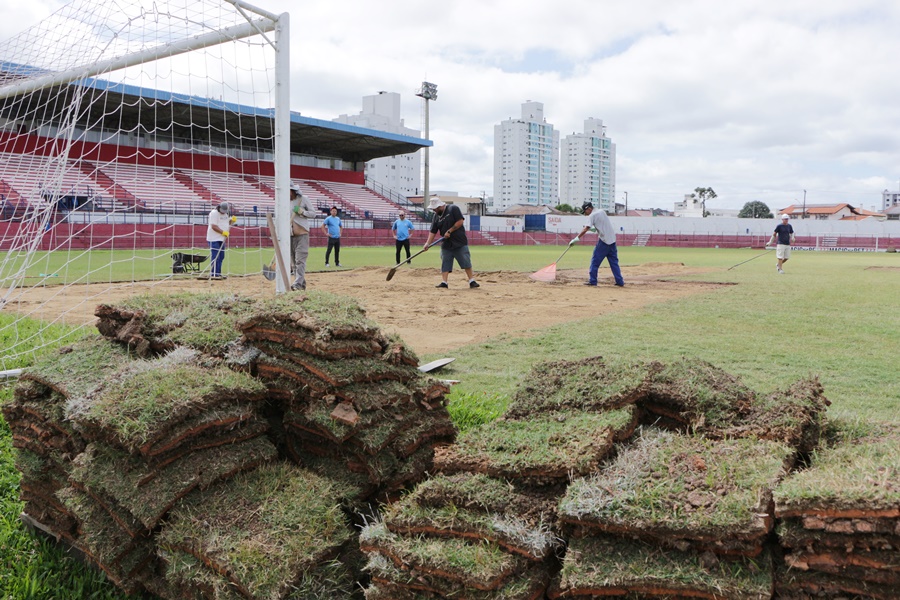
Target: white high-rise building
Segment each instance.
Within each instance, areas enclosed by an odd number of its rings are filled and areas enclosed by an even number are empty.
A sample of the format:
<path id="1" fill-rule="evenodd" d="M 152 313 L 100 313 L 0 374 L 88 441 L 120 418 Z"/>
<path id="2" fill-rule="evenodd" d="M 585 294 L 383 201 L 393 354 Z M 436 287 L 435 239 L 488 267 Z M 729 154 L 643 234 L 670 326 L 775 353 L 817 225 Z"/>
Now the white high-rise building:
<path id="1" fill-rule="evenodd" d="M 332 120 L 336 122 L 414 137 L 421 137 L 420 131 L 405 127 L 404 122 L 400 117 L 400 97 L 398 93 L 380 91 L 377 95 L 363 96 L 363 111 L 357 115 L 344 115 Z M 421 150 L 415 153 L 385 157 L 369 161 L 365 165 L 365 173 L 367 178 L 406 196 L 410 196 L 422 193 L 420 188 L 421 176 Z"/>
<path id="2" fill-rule="evenodd" d="M 530 101 L 522 104 L 521 118 L 503 121 L 494 127 L 494 210 L 500 212 L 516 204 L 556 206 L 559 202 L 559 133 L 552 124 L 547 123 L 543 115 L 543 103 Z"/>
<path id="3" fill-rule="evenodd" d="M 601 119 L 589 118 L 584 121 L 584 133 L 576 133 L 568 136 L 562 141 L 560 166 L 561 176 L 560 201 L 577 208 L 587 201 L 609 213 L 615 213 L 615 178 L 616 150 L 615 145 L 606 134 L 606 129 Z"/>

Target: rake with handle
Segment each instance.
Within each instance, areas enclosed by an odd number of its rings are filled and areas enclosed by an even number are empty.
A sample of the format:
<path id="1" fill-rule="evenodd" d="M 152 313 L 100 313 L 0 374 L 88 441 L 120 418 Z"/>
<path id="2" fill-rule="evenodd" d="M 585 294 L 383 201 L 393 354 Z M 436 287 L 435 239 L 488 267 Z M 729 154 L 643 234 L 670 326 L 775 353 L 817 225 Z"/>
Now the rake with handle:
<path id="1" fill-rule="evenodd" d="M 736 267 L 756 259 L 761 257 L 773 251 L 775 249 L 769 249 L 764 252 L 749 259 L 742 262 L 736 264 L 728 268 L 727 270 L 731 270 L 735 268 Z"/>
<path id="2" fill-rule="evenodd" d="M 555 281 L 556 277 L 556 265 L 574 244 L 569 244 L 561 255 L 551 265 L 547 266 L 532 274 L 530 276 L 533 280 L 547 282 Z"/>
<path id="3" fill-rule="evenodd" d="M 399 267 L 415 258 L 433 246 L 444 240 L 444 238 L 440 237 L 429 245 L 418 252 L 414 254 L 407 259 L 399 263 L 395 267 L 391 268 L 386 277 L 386 281 L 390 281 L 393 277 Z"/>

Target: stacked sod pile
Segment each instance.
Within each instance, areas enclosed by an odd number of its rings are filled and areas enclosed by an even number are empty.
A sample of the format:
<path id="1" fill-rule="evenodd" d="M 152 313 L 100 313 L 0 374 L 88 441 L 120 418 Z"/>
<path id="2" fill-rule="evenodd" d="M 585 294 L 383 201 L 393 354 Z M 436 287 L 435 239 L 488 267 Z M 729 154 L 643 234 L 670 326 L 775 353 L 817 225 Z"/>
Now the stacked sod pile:
<path id="1" fill-rule="evenodd" d="M 886 426 L 835 424 L 828 433 L 823 447 L 812 455 L 809 467 L 794 474 L 781 483 L 775 491 L 775 514 L 779 518 L 778 537 L 785 556 L 785 567 L 779 570 L 776 586 L 779 597 L 794 599 L 814 597 L 827 598 L 874 598 L 882 600 L 897 598 L 900 593 L 900 430 Z"/>
<path id="2" fill-rule="evenodd" d="M 444 403 L 449 387 L 417 370 L 418 359 L 400 340 L 384 336 L 353 301 L 332 296 L 308 296 L 301 311 L 295 303 L 273 302 L 237 323 L 246 343 L 261 351 L 252 361 L 258 375 L 268 388 L 270 397 L 279 399 L 285 451 L 297 462 L 311 467 L 324 474 L 344 473 L 345 484 L 354 491 L 347 499 L 349 503 L 395 492 L 410 482 L 420 481 L 432 464 L 435 446 L 452 442 L 456 433 Z"/>
<path id="3" fill-rule="evenodd" d="M 563 545 L 556 525 L 555 508 L 570 478 L 595 472 L 617 442 L 628 438 L 636 427 L 638 414 L 631 391 L 643 382 L 644 372 L 632 366 L 605 370 L 602 382 L 596 380 L 597 370 L 605 366 L 600 358 L 573 362 L 546 363 L 535 369 L 516 393 L 503 419 L 465 432 L 455 444 L 437 449 L 435 459 L 436 477 L 420 484 L 413 492 L 385 509 L 380 520 L 363 530 L 360 548 L 371 556 L 368 568 L 373 581 L 366 598 L 440 597 L 521 600 L 543 597 Z"/>
<path id="4" fill-rule="evenodd" d="M 26 371 L 4 413 L 14 432 L 27 519 L 75 547 L 127 592 L 150 591 L 165 598 L 343 598 L 358 594 L 361 557 L 351 520 L 341 507 L 372 500 L 420 478 L 431 463 L 434 445 L 451 441 L 456 435 L 443 402 L 447 387 L 417 371 L 415 357 L 399 341 L 382 336 L 353 301 L 326 294 L 309 293 L 255 301 L 228 295 L 141 296 L 119 306 L 98 306 L 98 328 L 102 334 L 62 350 Z"/>
<path id="5" fill-rule="evenodd" d="M 66 434 L 53 435 L 45 453 L 39 451 L 45 432 L 32 428 L 32 437 L 20 436 L 17 442 L 24 489 L 41 492 L 27 497 L 26 513 L 54 535 L 67 540 L 108 574 L 109 579 L 130 593 L 140 590 L 140 582 L 160 577 L 154 537 L 164 517 L 181 497 L 276 458 L 276 447 L 263 435 L 268 426 L 256 417 L 256 406 L 263 400 L 265 387 L 248 375 L 220 367 L 202 365 L 198 352 L 181 347 L 163 356 L 147 360 L 131 358 L 123 348 L 99 338 L 89 338 L 70 347 L 27 370 L 11 404 L 5 407 L 5 415 L 19 430 L 24 422 L 18 415 L 37 415 L 34 405 L 43 403 L 46 426 Z"/>
<path id="6" fill-rule="evenodd" d="M 772 490 L 816 439 L 828 403 L 817 380 L 800 381 L 789 389 L 760 397 L 736 378 L 705 362 L 682 360 L 666 365 L 649 363 L 636 403 L 648 424 L 630 444 L 620 446 L 617 458 L 593 474 L 573 481 L 559 505 L 559 516 L 570 538 L 562 570 L 549 591 L 550 598 L 590 598 L 595 596 L 636 594 L 643 597 L 770 598 L 773 590 L 773 562 L 765 543 L 773 528 Z"/>

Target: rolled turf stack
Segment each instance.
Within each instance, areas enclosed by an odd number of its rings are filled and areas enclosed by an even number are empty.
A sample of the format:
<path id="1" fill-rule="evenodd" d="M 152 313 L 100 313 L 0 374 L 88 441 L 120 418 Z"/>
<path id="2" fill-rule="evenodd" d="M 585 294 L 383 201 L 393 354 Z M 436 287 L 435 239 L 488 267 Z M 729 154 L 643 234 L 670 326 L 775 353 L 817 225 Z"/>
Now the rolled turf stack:
<path id="1" fill-rule="evenodd" d="M 779 598 L 852 598 L 885 600 L 897 598 L 900 587 L 900 438 L 900 430 L 886 425 L 835 424 L 826 436 L 827 442 L 812 457 L 810 466 L 786 478 L 775 491 L 775 514 L 781 520 L 776 532 L 785 556 L 785 567 L 777 572 L 776 587 Z"/>
<path id="2" fill-rule="evenodd" d="M 268 426 L 256 416 L 256 406 L 264 399 L 265 387 L 248 375 L 220 367 L 201 366 L 202 356 L 194 350 L 179 348 L 162 357 L 146 360 L 132 358 L 122 346 L 95 336 L 59 350 L 25 371 L 12 403 L 5 407 L 5 414 L 17 435 L 26 514 L 36 525 L 69 542 L 106 573 L 111 580 L 129 593 L 141 590 L 141 580 L 159 577 L 154 531 L 176 501 L 191 492 L 275 458 L 278 450 L 264 435 Z"/>
<path id="3" fill-rule="evenodd" d="M 636 402 L 643 411 L 643 420 L 669 429 L 647 426 L 632 444 L 622 447 L 614 461 L 590 476 L 572 482 L 560 504 L 559 515 L 571 537 L 561 573 L 548 591 L 551 598 L 590 598 L 595 596 L 636 594 L 646 597 L 771 598 L 775 568 L 766 542 L 773 528 L 772 491 L 801 455 L 817 443 L 827 401 L 817 380 L 800 381 L 789 389 L 760 397 L 735 377 L 707 363 L 685 359 L 668 364 L 650 363 L 642 395 Z"/>
<path id="4" fill-rule="evenodd" d="M 563 543 L 556 528 L 555 507 L 571 477 L 593 472 L 612 451 L 616 442 L 629 437 L 637 425 L 636 392 L 644 379 L 644 370 L 637 365 L 609 366 L 600 357 L 581 361 L 562 361 L 540 364 L 527 376 L 502 419 L 464 432 L 455 444 L 436 449 L 435 477 L 418 485 L 413 492 L 384 510 L 381 521 L 366 528 L 361 537 L 361 548 L 371 556 L 367 566 L 373 581 L 366 598 L 407 597 L 522 599 L 542 598 Z"/>
<path id="5" fill-rule="evenodd" d="M 338 472 L 348 488 L 357 490 L 345 500 L 352 504 L 366 502 L 375 495 L 387 495 L 423 478 L 432 463 L 435 446 L 451 443 L 457 434 L 444 404 L 449 387 L 417 369 L 418 359 L 400 340 L 383 335 L 352 299 L 313 293 L 295 296 L 294 301 L 268 303 L 238 324 L 246 344 L 262 352 L 254 358 L 255 370 L 268 387 L 270 398 L 278 399 L 283 410 L 284 445 L 293 460 L 330 476 Z"/>

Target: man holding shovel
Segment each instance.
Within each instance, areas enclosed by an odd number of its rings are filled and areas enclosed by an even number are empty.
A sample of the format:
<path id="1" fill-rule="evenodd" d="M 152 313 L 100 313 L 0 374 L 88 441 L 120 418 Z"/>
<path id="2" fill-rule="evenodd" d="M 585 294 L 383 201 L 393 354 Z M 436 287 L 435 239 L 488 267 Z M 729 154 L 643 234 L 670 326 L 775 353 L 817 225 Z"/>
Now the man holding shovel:
<path id="1" fill-rule="evenodd" d="M 589 280 L 583 285 L 597 286 L 598 270 L 604 259 L 607 259 L 615 281 L 616 286 L 621 287 L 625 285 L 620 269 L 618 261 L 615 230 L 604 210 L 595 211 L 593 205 L 589 200 L 582 204 L 582 212 L 589 217 L 589 222 L 578 235 L 571 241 L 570 245 L 578 242 L 583 235 L 593 228 L 598 232 L 598 240 L 593 253 L 589 270 Z"/>
<path id="2" fill-rule="evenodd" d="M 449 288 L 448 278 L 455 260 L 466 273 L 469 279 L 469 288 L 476 288 L 480 287 L 474 277 L 467 239 L 464 227 L 465 222 L 459 207 L 455 205 L 447 205 L 438 197 L 433 197 L 427 207 L 435 213 L 428 238 L 423 247 L 423 251 L 427 250 L 438 233 L 444 238 L 441 250 L 441 270 L 442 282 L 435 287 L 440 288 Z"/>

